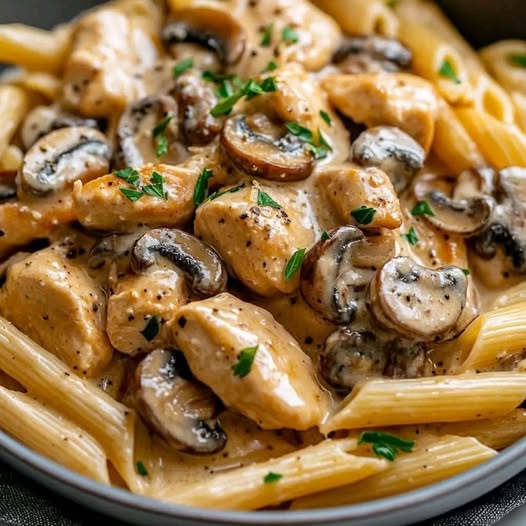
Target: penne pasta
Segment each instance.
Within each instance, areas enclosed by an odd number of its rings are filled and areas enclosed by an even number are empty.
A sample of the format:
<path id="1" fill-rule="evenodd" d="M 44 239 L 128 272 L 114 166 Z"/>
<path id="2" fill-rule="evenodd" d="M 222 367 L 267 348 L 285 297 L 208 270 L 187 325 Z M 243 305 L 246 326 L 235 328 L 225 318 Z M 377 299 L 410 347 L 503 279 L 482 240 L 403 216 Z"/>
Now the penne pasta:
<path id="1" fill-rule="evenodd" d="M 273 505 L 305 495 L 332 488 L 361 480 L 387 468 L 388 464 L 386 460 L 354 455 L 347 453 L 356 447 L 356 441 L 351 439 L 327 440 L 321 443 L 266 462 L 254 464 L 214 476 L 208 481 L 190 486 L 173 494 L 167 489 L 160 497 L 164 500 L 171 500 L 184 505 L 204 505 L 209 508 L 220 509 L 251 510 Z"/>
<path id="2" fill-rule="evenodd" d="M 13 391 L 0 387 L 0 428 L 34 450 L 75 471 L 103 483 L 109 484 L 109 479 L 106 455 L 99 443 L 84 430 L 61 416 L 60 413 L 44 406 L 30 395 Z"/>
<path id="3" fill-rule="evenodd" d="M 370 380 L 356 387 L 348 397 L 343 401 L 339 410 L 320 426 L 321 433 L 327 434 L 336 430 L 423 423 L 428 422 L 431 417 L 434 422 L 453 422 L 465 420 L 489 418 L 507 414 L 518 406 L 526 397 L 526 374 L 516 373 L 497 372 L 495 373 L 467 374 L 452 376 L 439 376 L 428 378 L 397 380 Z"/>
<path id="4" fill-rule="evenodd" d="M 29 99 L 25 91 L 19 87 L 7 85 L 0 85 L 0 113 L 2 116 L 2 126 L 0 129 L 0 157 L 3 156 L 11 140 L 29 109 Z"/>
<path id="5" fill-rule="evenodd" d="M 319 508 L 346 505 L 390 496 L 401 492 L 413 490 L 439 481 L 457 474 L 490 459 L 496 455 L 496 451 L 481 444 L 473 438 L 465 437 L 444 436 L 439 438 L 424 440 L 420 439 L 413 453 L 403 454 L 390 464 L 388 468 L 357 483 L 340 487 L 334 490 L 303 498 L 292 503 L 291 509 L 300 509 Z"/>

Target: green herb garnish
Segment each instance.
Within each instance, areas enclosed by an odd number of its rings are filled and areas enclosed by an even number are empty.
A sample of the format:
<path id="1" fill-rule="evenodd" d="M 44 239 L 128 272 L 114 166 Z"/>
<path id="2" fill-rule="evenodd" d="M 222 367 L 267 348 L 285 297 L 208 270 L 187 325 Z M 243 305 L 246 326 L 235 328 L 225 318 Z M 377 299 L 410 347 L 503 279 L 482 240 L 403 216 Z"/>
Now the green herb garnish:
<path id="1" fill-rule="evenodd" d="M 140 179 L 139 172 L 132 168 L 127 168 L 122 170 L 116 171 L 114 173 L 115 176 L 126 181 L 134 186 L 138 187 L 140 183 Z"/>
<path id="2" fill-rule="evenodd" d="M 412 452 L 415 442 L 413 441 L 403 439 L 389 433 L 370 431 L 364 431 L 360 436 L 357 444 L 371 444 L 374 452 L 377 456 L 383 457 L 390 461 L 394 461 L 398 454 L 399 450 L 406 452 Z"/>
<path id="3" fill-rule="evenodd" d="M 222 80 L 219 87 L 215 92 L 218 97 L 223 98 L 227 98 L 233 95 L 234 92 L 231 83 L 227 80 Z"/>
<path id="4" fill-rule="evenodd" d="M 305 255 L 306 251 L 305 247 L 296 251 L 289 260 L 286 266 L 285 271 L 285 281 L 289 281 L 300 269 L 302 265 Z"/>
<path id="5" fill-rule="evenodd" d="M 259 346 L 257 345 L 254 347 L 246 348 L 240 351 L 237 362 L 232 368 L 233 373 L 235 377 L 243 378 L 247 376 L 251 371 L 254 360 Z"/>
<path id="6" fill-rule="evenodd" d="M 298 137 L 307 143 L 312 144 L 313 140 L 313 134 L 309 129 L 304 127 L 298 123 L 294 122 L 290 122 L 285 125 L 288 131 L 292 134 Z"/>
<path id="7" fill-rule="evenodd" d="M 440 75 L 451 80 L 456 84 L 460 84 L 462 82 L 461 81 L 458 77 L 452 65 L 449 60 L 445 59 L 442 64 L 438 71 Z"/>
<path id="8" fill-rule="evenodd" d="M 274 26 L 273 22 L 264 28 L 264 29 L 262 38 L 260 42 L 260 46 L 265 47 L 270 47 L 272 40 Z"/>
<path id="9" fill-rule="evenodd" d="M 223 191 L 217 191 L 210 195 L 206 200 L 207 201 L 211 201 L 216 199 L 224 195 L 237 192 L 238 191 L 245 187 L 245 183 L 243 183 L 239 185 Z"/>
<path id="10" fill-rule="evenodd" d="M 463 268 L 461 269 L 463 273 L 467 276 L 469 276 L 471 274 L 470 270 L 466 268 Z"/>
<path id="11" fill-rule="evenodd" d="M 132 202 L 135 202 L 139 200 L 144 195 L 142 191 L 143 190 L 138 190 L 127 188 L 120 188 L 121 193 L 126 197 Z"/>
<path id="12" fill-rule="evenodd" d="M 413 246 L 417 244 L 419 240 L 415 230 L 412 226 L 407 234 L 402 234 L 402 237 L 407 240 L 409 244 L 413 245 Z"/>
<path id="13" fill-rule="evenodd" d="M 168 140 L 166 136 L 166 130 L 170 122 L 173 118 L 172 114 L 165 117 L 158 125 L 153 128 L 152 133 L 153 136 L 156 140 L 156 153 L 157 157 L 162 157 L 168 153 Z"/>
<path id="14" fill-rule="evenodd" d="M 324 159 L 328 156 L 329 152 L 333 152 L 331 145 L 327 141 L 321 130 L 318 129 L 318 146 L 313 143 L 309 143 L 307 146 L 307 150 L 311 152 L 316 160 Z"/>
<path id="15" fill-rule="evenodd" d="M 146 340 L 150 342 L 158 335 L 160 328 L 158 317 L 156 315 L 152 315 L 149 319 L 145 328 L 141 333 Z"/>
<path id="16" fill-rule="evenodd" d="M 375 208 L 365 206 L 361 206 L 361 207 L 352 211 L 350 215 L 353 217 L 358 225 L 366 225 L 371 224 L 373 220 L 376 213 L 377 212 Z"/>
<path id="17" fill-rule="evenodd" d="M 151 196 L 160 198 L 164 200 L 168 200 L 168 195 L 164 188 L 164 178 L 158 173 L 154 171 L 150 179 L 150 183 L 142 188 L 143 193 Z"/>
<path id="18" fill-rule="evenodd" d="M 208 188 L 208 184 L 209 180 L 213 177 L 213 171 L 207 168 L 205 168 L 198 178 L 196 185 L 194 189 L 193 197 L 193 201 L 196 206 L 198 206 L 205 201 Z"/>
<path id="19" fill-rule="evenodd" d="M 322 110 L 320 110 L 320 115 L 327 125 L 331 126 L 332 124 L 332 120 L 330 116 L 326 111 Z"/>
<path id="20" fill-rule="evenodd" d="M 158 172 L 153 172 L 149 184 L 144 186 L 140 186 L 140 179 L 139 172 L 131 168 L 126 168 L 126 169 L 114 172 L 115 176 L 124 180 L 135 187 L 133 188 L 120 188 L 121 193 L 127 197 L 130 201 L 135 202 L 142 198 L 144 195 L 148 195 L 160 198 L 164 200 L 168 200 L 168 195 L 164 188 L 164 179 Z"/>
<path id="21" fill-rule="evenodd" d="M 425 215 L 432 216 L 436 215 L 434 213 L 427 202 L 428 201 L 419 201 L 411 211 L 412 216 L 418 216 Z"/>
<path id="22" fill-rule="evenodd" d="M 269 195 L 261 190 L 258 190 L 257 200 L 257 204 L 260 206 L 268 206 L 276 209 L 280 209 L 283 207 L 278 203 Z"/>
<path id="23" fill-rule="evenodd" d="M 270 484 L 275 483 L 282 479 L 283 475 L 278 473 L 270 472 L 264 477 L 263 482 L 266 484 Z"/>
<path id="24" fill-rule="evenodd" d="M 520 53 L 512 53 L 507 56 L 507 57 L 509 61 L 512 65 L 517 66 L 522 68 L 526 68 L 526 54 Z"/>
<path id="25" fill-rule="evenodd" d="M 194 62 L 192 57 L 190 57 L 180 62 L 175 65 L 172 71 L 173 77 L 176 78 L 186 71 L 194 67 Z"/>
<path id="26" fill-rule="evenodd" d="M 148 476 L 148 472 L 142 461 L 138 461 L 136 464 L 136 470 L 139 475 L 144 477 Z"/>
<path id="27" fill-rule="evenodd" d="M 273 61 L 270 61 L 267 65 L 265 69 L 263 70 L 264 74 L 266 72 L 270 72 L 274 71 L 279 68 L 278 67 L 277 63 Z"/>
<path id="28" fill-rule="evenodd" d="M 323 231 L 321 235 L 321 240 L 324 241 L 330 240 L 331 238 L 330 234 L 326 231 Z"/>
<path id="29" fill-rule="evenodd" d="M 299 37 L 298 33 L 294 29 L 289 26 L 286 26 L 282 31 L 282 41 L 288 44 L 292 44 L 300 42 L 299 41 Z"/>

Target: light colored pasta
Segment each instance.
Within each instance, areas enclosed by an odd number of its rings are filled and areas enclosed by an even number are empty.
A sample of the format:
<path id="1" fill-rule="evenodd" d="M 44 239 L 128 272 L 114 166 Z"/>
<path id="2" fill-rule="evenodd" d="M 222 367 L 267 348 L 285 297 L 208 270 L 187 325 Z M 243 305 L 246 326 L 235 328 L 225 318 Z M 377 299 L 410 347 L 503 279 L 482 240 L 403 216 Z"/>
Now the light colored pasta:
<path id="1" fill-rule="evenodd" d="M 2 157 L 12 138 L 22 121 L 29 108 L 29 99 L 25 91 L 19 87 L 7 85 L 0 85 L 0 111 L 2 115 L 2 126 L 0 130 L 0 157 Z"/>

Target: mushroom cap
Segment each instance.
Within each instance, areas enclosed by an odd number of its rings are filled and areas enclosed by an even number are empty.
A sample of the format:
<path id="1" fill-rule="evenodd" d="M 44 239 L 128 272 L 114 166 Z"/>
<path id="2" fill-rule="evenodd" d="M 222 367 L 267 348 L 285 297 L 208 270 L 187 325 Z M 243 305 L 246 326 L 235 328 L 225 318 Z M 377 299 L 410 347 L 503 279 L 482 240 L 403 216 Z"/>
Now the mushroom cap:
<path id="1" fill-rule="evenodd" d="M 134 244 L 131 257 L 131 264 L 134 271 L 138 273 L 154 264 L 175 267 L 184 273 L 193 291 L 207 297 L 214 296 L 225 291 L 228 277 L 225 267 L 218 253 L 211 247 L 202 242 L 195 237 L 181 230 L 160 228 L 152 230 L 142 235 Z"/>
<path id="2" fill-rule="evenodd" d="M 376 269 L 395 254 L 394 239 L 390 236 L 378 236 L 380 243 L 376 237 L 366 238 L 362 231 L 353 226 L 344 226 L 329 232 L 330 239 L 319 241 L 309 250 L 304 259 L 301 274 L 301 289 L 303 297 L 311 307 L 327 319 L 337 324 L 350 324 L 354 319 L 360 303 L 364 300 L 367 286 Z"/>
<path id="3" fill-rule="evenodd" d="M 111 148 L 105 136 L 97 130 L 86 127 L 70 127 L 56 130 L 44 136 L 33 145 L 25 155 L 20 172 L 20 183 L 25 192 L 41 194 L 56 191 L 61 189 L 77 180 L 87 181 L 108 173 L 111 156 Z"/>
<path id="4" fill-rule="evenodd" d="M 232 65 L 238 63 L 241 59 L 246 47 L 246 34 L 243 27 L 233 14 L 224 9 L 207 6 L 189 6 L 178 10 L 175 12 L 176 21 L 169 23 L 162 32 L 162 39 L 166 47 L 179 43 L 193 43 L 202 45 L 214 51 L 225 65 Z"/>
<path id="5" fill-rule="evenodd" d="M 402 336 L 417 339 L 422 342 L 431 341 L 449 332 L 454 328 L 462 313 L 466 303 L 467 293 L 467 277 L 460 268 L 449 266 L 434 270 L 419 265 L 407 257 L 396 257 L 387 262 L 376 274 L 370 284 L 368 295 L 368 306 L 375 319 L 381 326 Z"/>
<path id="6" fill-rule="evenodd" d="M 352 160 L 362 166 L 379 168 L 388 175 L 397 193 L 401 193 L 409 184 L 416 173 L 423 168 L 426 156 L 424 149 L 410 136 L 399 128 L 392 126 L 376 126 L 368 129 L 361 134 L 352 145 Z"/>
<path id="7" fill-rule="evenodd" d="M 223 449 L 228 438 L 214 418 L 222 411 L 222 404 L 209 388 L 193 378 L 182 353 L 163 350 L 154 350 L 140 363 L 136 371 L 136 398 L 138 412 L 148 425 L 167 441 L 175 449 L 202 454 L 211 454 Z"/>
<path id="8" fill-rule="evenodd" d="M 306 150 L 304 141 L 290 133 L 283 134 L 284 128 L 273 123 L 264 114 L 256 114 L 251 116 L 239 115 L 229 118 L 224 125 L 221 135 L 221 146 L 228 156 L 236 166 L 249 175 L 277 181 L 287 182 L 305 179 L 311 175 L 314 167 L 314 157 Z"/>

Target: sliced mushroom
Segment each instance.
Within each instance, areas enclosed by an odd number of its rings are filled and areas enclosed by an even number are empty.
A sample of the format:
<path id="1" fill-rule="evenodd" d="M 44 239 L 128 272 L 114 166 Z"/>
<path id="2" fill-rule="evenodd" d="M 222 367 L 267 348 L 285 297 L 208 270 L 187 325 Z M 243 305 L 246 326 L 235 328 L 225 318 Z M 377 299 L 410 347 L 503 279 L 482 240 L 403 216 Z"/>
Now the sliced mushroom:
<path id="1" fill-rule="evenodd" d="M 371 312 L 381 326 L 396 333 L 422 342 L 431 341 L 452 330 L 459 319 L 466 304 L 467 292 L 467 277 L 461 269 L 453 266 L 432 270 L 417 264 L 411 259 L 406 257 L 398 257 L 390 260 L 378 271 L 370 284 L 368 296 L 368 305 Z"/>
<path id="2" fill-rule="evenodd" d="M 176 11 L 177 20 L 171 23 L 164 28 L 162 35 L 163 43 L 168 47 L 180 43 L 194 43 L 205 47 L 215 52 L 223 64 L 228 65 L 236 64 L 241 58 L 246 48 L 246 35 L 243 27 L 233 14 L 228 12 L 224 9 L 217 9 L 210 7 L 190 6 Z"/>
<path id="3" fill-rule="evenodd" d="M 209 143 L 220 133 L 222 126 L 222 121 L 212 116 L 211 113 L 212 108 L 217 104 L 218 100 L 213 88 L 213 84 L 204 81 L 201 76 L 194 71 L 189 71 L 179 76 L 176 80 L 173 93 L 177 101 L 179 112 L 179 118 L 184 136 L 188 145 L 194 145 L 201 146 Z"/>
<path id="4" fill-rule="evenodd" d="M 354 37 L 346 38 L 340 47 L 333 56 L 333 62 L 340 68 L 343 73 L 353 74 L 368 73 L 397 72 L 409 69 L 412 61 L 412 52 L 397 40 L 374 35 L 368 36 Z"/>
<path id="5" fill-rule="evenodd" d="M 484 196 L 476 196 L 457 200 L 450 197 L 446 194 L 447 188 L 447 183 L 441 185 L 439 178 L 425 178 L 414 184 L 414 193 L 418 201 L 427 201 L 434 215 L 424 215 L 425 219 L 442 231 L 452 234 L 456 234 L 470 237 L 481 231 L 488 224 L 495 203 L 491 198 Z"/>
<path id="6" fill-rule="evenodd" d="M 149 163 L 157 162 L 156 141 L 153 131 L 165 119 L 172 117 L 163 133 L 168 138 L 170 156 L 174 158 L 174 164 L 178 161 L 182 161 L 187 156 L 185 148 L 177 142 L 178 130 L 178 111 L 176 102 L 172 97 L 165 95 L 152 95 L 139 100 L 128 107 L 120 119 L 117 132 L 120 146 L 121 165 L 139 168 Z"/>
<path id="7" fill-rule="evenodd" d="M 181 270 L 185 275 L 193 291 L 207 297 L 214 296 L 226 290 L 227 278 L 227 273 L 221 258 L 213 248 L 200 241 L 195 237 L 183 231 L 174 229 L 155 229 L 146 233 L 138 239 L 133 248 L 131 262 L 132 268 L 137 272 L 156 264 L 174 266 Z"/>
<path id="8" fill-rule="evenodd" d="M 74 127 L 87 127 L 97 129 L 99 124 L 96 120 L 84 118 L 78 116 L 64 111 L 58 106 L 54 105 L 52 106 L 39 106 L 33 109 L 27 116 L 22 127 L 21 134 L 22 141 L 26 150 L 30 148 L 35 142 L 52 131 L 63 128 Z"/>
<path id="9" fill-rule="evenodd" d="M 83 127 L 70 127 L 56 130 L 48 134 L 35 143 L 25 155 L 20 175 L 20 182 L 23 190 L 32 193 L 41 194 L 56 191 L 77 180 L 88 181 L 108 173 L 111 154 L 111 149 L 105 136 L 100 132 L 91 128 Z"/>
<path id="10" fill-rule="evenodd" d="M 364 131 L 352 145 L 352 160 L 363 167 L 375 167 L 380 169 L 388 175 L 397 193 L 401 193 L 409 184 L 414 175 L 423 167 L 426 155 L 422 147 L 410 136 L 397 127 L 387 126 L 378 126 Z"/>
<path id="11" fill-rule="evenodd" d="M 314 167 L 314 157 L 306 150 L 304 141 L 290 133 L 284 133 L 283 126 L 275 124 L 263 114 L 256 114 L 249 117 L 242 115 L 235 116 L 227 120 L 221 133 L 221 145 L 234 164 L 250 175 L 278 181 L 297 181 L 309 177 Z"/>
<path id="12" fill-rule="evenodd" d="M 226 445 L 227 437 L 216 418 L 222 409 L 220 401 L 208 387 L 193 378 L 182 353 L 163 350 L 154 350 L 140 364 L 136 372 L 137 388 L 136 392 L 138 412 L 145 421 L 175 449 L 202 454 L 211 454 L 221 450 Z"/>
<path id="13" fill-rule="evenodd" d="M 351 389 L 360 381 L 373 377 L 381 377 L 387 363 L 387 354 L 372 332 L 358 332 L 344 326 L 335 332 L 326 340 L 320 359 L 319 369 L 322 376 L 332 387 L 347 392 Z"/>
<path id="14" fill-rule="evenodd" d="M 358 228 L 351 226 L 344 226 L 330 232 L 330 239 L 319 241 L 307 254 L 304 260 L 301 273 L 301 290 L 304 298 L 310 306 L 329 320 L 337 324 L 349 324 L 354 320 L 360 304 L 364 300 L 367 287 L 375 271 L 394 255 L 394 243 L 391 236 L 381 236 L 384 243 L 378 244 L 375 240 L 371 242 Z"/>

